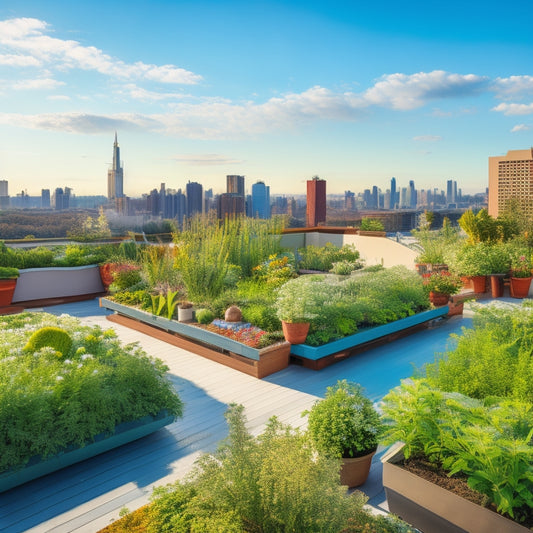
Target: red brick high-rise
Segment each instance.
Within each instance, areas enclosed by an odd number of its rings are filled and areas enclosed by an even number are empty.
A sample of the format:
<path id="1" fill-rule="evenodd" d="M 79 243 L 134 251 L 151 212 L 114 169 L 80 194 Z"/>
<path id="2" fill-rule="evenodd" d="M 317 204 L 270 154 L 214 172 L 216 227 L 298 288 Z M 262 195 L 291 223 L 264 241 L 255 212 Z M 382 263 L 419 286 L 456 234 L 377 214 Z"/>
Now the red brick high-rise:
<path id="1" fill-rule="evenodd" d="M 314 227 L 326 221 L 326 181 L 316 176 L 307 181 L 307 198 L 306 221 L 307 227 Z"/>

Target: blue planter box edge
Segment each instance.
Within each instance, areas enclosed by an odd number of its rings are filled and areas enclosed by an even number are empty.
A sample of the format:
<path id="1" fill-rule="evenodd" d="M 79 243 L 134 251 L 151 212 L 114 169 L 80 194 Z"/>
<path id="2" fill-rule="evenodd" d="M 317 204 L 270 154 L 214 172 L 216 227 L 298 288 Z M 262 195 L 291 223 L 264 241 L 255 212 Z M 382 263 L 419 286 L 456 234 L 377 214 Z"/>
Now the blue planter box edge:
<path id="1" fill-rule="evenodd" d="M 53 472 L 103 453 L 148 435 L 174 422 L 175 417 L 168 415 L 166 411 L 162 411 L 155 416 L 149 415 L 137 420 L 122 423 L 117 425 L 114 433 L 104 433 L 94 437 L 94 442 L 89 443 L 82 447 L 72 446 L 67 447 L 64 451 L 43 460 L 31 459 L 28 464 L 20 469 L 9 470 L 0 473 L 0 493 Z"/>
<path id="2" fill-rule="evenodd" d="M 366 343 L 387 335 L 401 331 L 439 317 L 447 315 L 449 310 L 448 306 L 443 306 L 437 308 L 422 312 L 393 322 L 367 329 L 335 341 L 316 347 L 311 346 L 304 344 L 291 345 L 291 354 L 311 360 L 317 360 L 347 349 Z"/>

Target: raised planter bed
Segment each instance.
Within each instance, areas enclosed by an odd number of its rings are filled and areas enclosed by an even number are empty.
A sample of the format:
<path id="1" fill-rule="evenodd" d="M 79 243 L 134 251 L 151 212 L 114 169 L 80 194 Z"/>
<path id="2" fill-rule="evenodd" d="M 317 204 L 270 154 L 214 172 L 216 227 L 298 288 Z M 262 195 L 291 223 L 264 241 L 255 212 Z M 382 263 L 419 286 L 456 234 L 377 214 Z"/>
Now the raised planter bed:
<path id="1" fill-rule="evenodd" d="M 356 354 L 367 349 L 377 342 L 387 342 L 414 332 L 419 329 L 426 327 L 429 321 L 448 315 L 449 306 L 443 306 L 438 308 L 423 312 L 386 324 L 362 330 L 353 335 L 317 347 L 301 344 L 291 346 L 291 356 L 299 363 L 305 367 L 317 370 Z"/>
<path id="2" fill-rule="evenodd" d="M 156 416 L 146 416 L 138 420 L 120 424 L 116 426 L 114 433 L 104 433 L 96 436 L 93 441 L 82 447 L 72 446 L 67 447 L 61 452 L 45 459 L 34 457 L 21 469 L 4 471 L 0 476 L 0 493 L 22 484 L 110 450 L 148 435 L 173 422 L 174 416 L 168 416 L 166 411 L 162 411 Z"/>
<path id="3" fill-rule="evenodd" d="M 84 297 L 90 298 L 101 294 L 105 291 L 101 279 L 98 264 L 78 267 L 56 267 L 21 269 L 20 273 L 12 300 L 13 304 L 62 298 L 73 298 L 80 299 Z"/>
<path id="4" fill-rule="evenodd" d="M 489 509 L 473 503 L 402 468 L 397 464 L 403 460 L 402 446 L 394 446 L 382 457 L 383 469 L 383 485 L 385 489 L 389 510 L 404 520 L 425 533 L 483 533 L 487 532 L 510 533 L 524 533 L 531 530 L 506 518 Z"/>
<path id="5" fill-rule="evenodd" d="M 151 314 L 144 311 L 117 303 L 105 298 L 100 298 L 100 306 L 115 311 L 115 314 L 106 316 L 108 320 L 122 324 L 174 345 L 184 348 L 192 352 L 258 378 L 262 378 L 287 367 L 289 362 L 290 344 L 283 342 L 261 349 L 252 348 L 227 337 L 184 323 Z"/>

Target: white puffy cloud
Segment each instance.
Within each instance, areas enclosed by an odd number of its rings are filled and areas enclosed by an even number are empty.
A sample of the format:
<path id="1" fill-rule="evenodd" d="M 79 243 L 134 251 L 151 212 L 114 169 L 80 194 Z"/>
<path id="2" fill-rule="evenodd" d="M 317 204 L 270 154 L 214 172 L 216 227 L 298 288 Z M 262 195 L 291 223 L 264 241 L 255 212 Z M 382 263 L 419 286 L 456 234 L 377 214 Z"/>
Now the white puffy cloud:
<path id="1" fill-rule="evenodd" d="M 0 54 L 0 65 L 6 66 L 17 67 L 37 67 L 41 65 L 41 61 L 34 57 L 26 55 L 16 54 Z"/>
<path id="2" fill-rule="evenodd" d="M 532 127 L 525 124 L 517 124 L 519 125 L 515 125 L 510 131 L 514 133 L 515 132 L 525 131 L 529 131 L 531 128 Z"/>
<path id="3" fill-rule="evenodd" d="M 163 83 L 176 84 L 196 84 L 202 80 L 202 76 L 173 65 L 157 65 L 140 62 L 129 64 L 108 55 L 94 46 L 84 46 L 77 41 L 60 39 L 46 35 L 50 28 L 46 22 L 31 18 L 19 18 L 0 21 L 0 45 L 14 53 L 9 55 L 23 54 L 32 58 L 36 62 L 60 69 L 72 69 L 93 70 L 106 75 L 127 79 L 144 79 Z"/>
<path id="4" fill-rule="evenodd" d="M 511 76 L 507 78 L 497 78 L 494 82 L 492 86 L 498 97 L 506 99 L 524 96 L 533 95 L 533 76 L 525 75 L 520 76 Z"/>
<path id="5" fill-rule="evenodd" d="M 506 115 L 512 116 L 517 115 L 527 115 L 533 113 L 533 103 L 529 104 L 507 103 L 501 103 L 492 109 L 494 111 L 502 112 Z"/>
<path id="6" fill-rule="evenodd" d="M 181 93 L 166 93 L 154 91 L 150 91 L 133 84 L 125 84 L 118 89 L 118 93 L 125 94 L 135 100 L 143 101 L 147 102 L 152 101 L 175 100 L 180 100 L 189 96 Z"/>
<path id="7" fill-rule="evenodd" d="M 13 84 L 12 87 L 17 90 L 46 90 L 55 89 L 61 86 L 65 85 L 65 83 L 49 78 L 40 78 L 36 79 L 31 79 L 21 80 Z"/>
<path id="8" fill-rule="evenodd" d="M 466 75 L 451 73 L 440 70 L 429 72 L 422 72 L 409 75 L 400 73 L 385 75 L 362 95 L 368 103 L 400 110 L 409 110 L 423 106 L 428 100 L 469 96 L 485 90 L 488 85 L 488 78 L 471 74 Z"/>
<path id="9" fill-rule="evenodd" d="M 412 140 L 419 142 L 436 142 L 442 140 L 442 136 L 430 135 L 425 135 L 421 136 L 415 136 Z"/>

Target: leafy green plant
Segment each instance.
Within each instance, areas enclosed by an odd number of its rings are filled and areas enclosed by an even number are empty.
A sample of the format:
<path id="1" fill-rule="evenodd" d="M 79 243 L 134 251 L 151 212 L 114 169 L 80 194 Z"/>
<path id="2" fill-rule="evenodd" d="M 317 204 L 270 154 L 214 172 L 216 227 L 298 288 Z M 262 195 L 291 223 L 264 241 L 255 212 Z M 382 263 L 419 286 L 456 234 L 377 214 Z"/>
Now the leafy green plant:
<path id="1" fill-rule="evenodd" d="M 255 302 L 245 305 L 242 310 L 244 321 L 249 322 L 262 329 L 269 332 L 279 331 L 281 328 L 281 323 L 276 313 L 275 307 L 270 303 Z"/>
<path id="2" fill-rule="evenodd" d="M 18 268 L 12 267 L 0 267 L 0 279 L 17 279 L 19 276 L 19 272 Z"/>
<path id="3" fill-rule="evenodd" d="M 439 356 L 433 364 L 426 365 L 425 374 L 432 385 L 446 391 L 456 391 L 469 396 L 480 399 L 492 396 L 507 397 L 525 400 L 533 403 L 533 392 L 530 385 L 533 380 L 533 362 L 531 355 L 533 344 L 533 308 L 527 300 L 519 306 L 505 307 L 494 305 L 471 305 L 474 312 L 472 328 L 464 329 L 461 335 L 453 335 L 449 350 Z"/>
<path id="4" fill-rule="evenodd" d="M 340 486 L 337 461 L 320 456 L 316 458 L 304 435 L 272 419 L 263 434 L 254 439 L 247 431 L 242 406 L 231 405 L 226 415 L 229 427 L 229 437 L 220 444 L 217 452 L 201 457 L 188 480 L 155 490 L 150 510 L 151 522 L 155 531 L 290 531 L 296 533 L 315 531 L 337 533 L 354 520 L 360 523 L 368 522 L 372 532 L 373 517 L 363 509 L 364 497 L 359 493 L 349 494 Z M 286 475 L 290 465 L 290 475 Z"/>
<path id="5" fill-rule="evenodd" d="M 313 311 L 313 286 L 316 278 L 309 276 L 301 276 L 290 280 L 277 289 L 276 310 L 278 318 L 286 322 L 298 323 L 299 322 L 308 322 L 316 315 Z"/>
<path id="6" fill-rule="evenodd" d="M 490 245 L 483 242 L 473 244 L 464 244 L 456 253 L 455 257 L 448 261 L 451 270 L 461 276 L 483 276 L 491 273 L 490 250 Z"/>
<path id="7" fill-rule="evenodd" d="M 299 269 L 304 270 L 315 270 L 327 272 L 332 269 L 333 262 L 345 261 L 354 262 L 358 262 L 360 258 L 360 254 L 356 249 L 354 245 L 345 245 L 340 248 L 328 242 L 325 246 L 321 247 L 311 245 L 298 249 L 298 254 L 300 258 L 298 265 Z"/>
<path id="8" fill-rule="evenodd" d="M 328 387 L 325 398 L 317 401 L 309 411 L 304 412 L 308 417 L 308 430 L 310 438 L 318 451 L 329 457 L 359 457 L 370 453 L 376 450 L 381 430 L 380 416 L 374 408 L 372 402 L 363 395 L 362 386 L 343 380 L 332 387 Z"/>
<path id="9" fill-rule="evenodd" d="M 166 304 L 166 300 L 163 294 L 157 294 L 155 295 L 151 295 L 152 307 L 152 314 L 157 316 L 161 316 L 164 308 Z"/>
<path id="10" fill-rule="evenodd" d="M 384 225 L 382 221 L 378 219 L 369 218 L 367 217 L 363 217 L 360 225 L 360 229 L 364 231 L 384 231 Z"/>
<path id="11" fill-rule="evenodd" d="M 515 400 L 497 401 L 493 399 L 482 401 L 473 399 L 458 393 L 448 393 L 431 387 L 423 380 L 405 381 L 384 398 L 382 408 L 386 420 L 385 444 L 400 441 L 405 442 L 404 456 L 424 456 L 431 462 L 441 466 L 451 475 L 462 473 L 466 477 L 470 487 L 487 496 L 490 503 L 494 503 L 499 512 L 520 520 L 530 513 L 533 503 L 533 478 L 531 474 L 531 462 L 533 458 L 533 448 L 530 444 L 533 437 L 533 405 Z"/>
<path id="12" fill-rule="evenodd" d="M 342 260 L 344 261 L 333 262 L 330 272 L 339 275 L 349 275 L 353 272 L 357 270 L 362 268 L 361 263 L 357 262 L 353 262 Z"/>
<path id="13" fill-rule="evenodd" d="M 173 416 L 181 416 L 182 404 L 165 374 L 167 369 L 160 360 L 149 358 L 136 344 L 121 346 L 112 330 L 104 331 L 96 326 L 82 326 L 76 318 L 64 316 L 59 317 L 45 313 L 22 313 L 0 318 L 0 433 L 0 471 L 23 466 L 31 457 L 39 455 L 44 458 L 61 451 L 70 444 L 83 446 L 100 433 L 109 432 L 119 423 L 134 420 L 150 414 L 155 415 L 165 408 Z M 71 335 L 73 345 L 67 358 L 57 358 L 55 349 L 44 346 L 36 351 L 24 349 L 33 333 L 46 327 L 59 328 Z"/>
<path id="14" fill-rule="evenodd" d="M 178 302 L 176 299 L 178 292 L 179 291 L 174 291 L 168 290 L 166 294 L 166 303 L 167 317 L 168 319 L 172 319 L 174 317 L 175 309 L 178 304 Z"/>
<path id="15" fill-rule="evenodd" d="M 443 271 L 445 272 L 432 272 L 429 277 L 424 279 L 424 284 L 427 290 L 433 292 L 450 295 L 458 294 L 462 287 L 462 283 L 460 277 L 449 272 Z"/>
<path id="16" fill-rule="evenodd" d="M 198 323 L 203 324 L 210 324 L 215 318 L 215 314 L 210 309 L 202 308 L 197 310 L 196 311 L 196 319 Z"/>
<path id="17" fill-rule="evenodd" d="M 113 281 L 110 287 L 112 293 L 133 287 L 141 282 L 141 275 L 139 265 L 128 263 L 123 263 L 121 264 L 114 264 L 112 268 L 112 273 Z"/>

